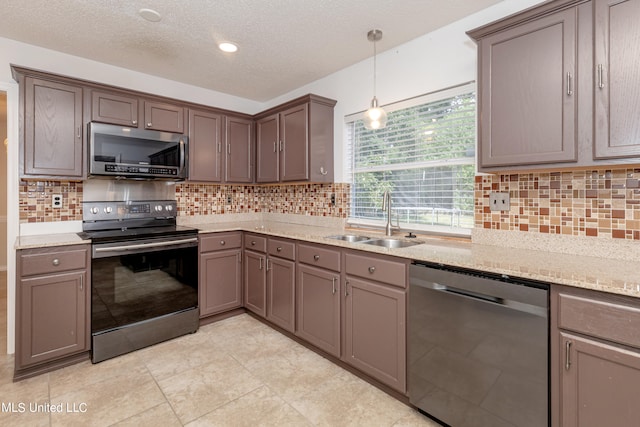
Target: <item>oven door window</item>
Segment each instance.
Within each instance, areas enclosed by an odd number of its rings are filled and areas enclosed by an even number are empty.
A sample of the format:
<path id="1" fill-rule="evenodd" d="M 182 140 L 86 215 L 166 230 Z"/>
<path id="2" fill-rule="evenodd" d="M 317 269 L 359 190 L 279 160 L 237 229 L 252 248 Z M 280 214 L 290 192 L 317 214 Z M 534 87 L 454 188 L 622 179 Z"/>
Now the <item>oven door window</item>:
<path id="1" fill-rule="evenodd" d="M 196 307 L 198 300 L 197 247 L 184 248 L 92 259 L 92 329 L 94 333 L 108 330 Z"/>

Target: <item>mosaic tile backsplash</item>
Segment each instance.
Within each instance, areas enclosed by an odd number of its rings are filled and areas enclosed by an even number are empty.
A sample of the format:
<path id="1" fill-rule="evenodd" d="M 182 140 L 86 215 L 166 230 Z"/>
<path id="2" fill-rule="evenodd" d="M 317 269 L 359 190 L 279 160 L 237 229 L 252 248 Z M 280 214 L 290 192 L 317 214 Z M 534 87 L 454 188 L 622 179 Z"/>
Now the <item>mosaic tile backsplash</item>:
<path id="1" fill-rule="evenodd" d="M 260 212 L 294 214 L 340 218 L 347 218 L 349 202 L 349 184 L 302 184 L 280 185 L 219 185 L 182 183 L 176 185 L 176 199 L 178 206 L 178 216 L 188 216 L 233 213 L 251 213 Z M 79 182 L 51 181 L 21 181 L 19 187 L 19 214 L 21 223 L 82 220 L 82 196 L 83 184 Z M 52 198 L 53 194 L 61 194 L 63 199 L 62 208 L 52 208 Z M 335 194 L 335 204 L 331 203 L 331 194 Z"/>
<path id="2" fill-rule="evenodd" d="M 526 232 L 634 240 L 640 240 L 640 169 L 616 169 L 529 173 L 475 176 L 475 205 L 474 220 L 476 228 L 503 230 L 517 230 Z M 511 205 L 508 212 L 491 212 L 489 205 L 489 195 L 491 191 L 509 192 Z"/>

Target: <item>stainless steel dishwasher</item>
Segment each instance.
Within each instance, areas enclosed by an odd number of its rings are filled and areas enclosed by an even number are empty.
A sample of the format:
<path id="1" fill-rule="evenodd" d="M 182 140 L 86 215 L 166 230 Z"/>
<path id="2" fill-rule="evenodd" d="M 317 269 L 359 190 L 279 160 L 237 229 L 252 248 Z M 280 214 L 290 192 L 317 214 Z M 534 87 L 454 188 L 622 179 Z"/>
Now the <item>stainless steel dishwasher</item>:
<path id="1" fill-rule="evenodd" d="M 431 417 L 454 427 L 547 426 L 549 422 L 549 321 L 549 286 L 544 283 L 414 261 L 410 267 L 409 311 L 408 320 L 408 374 L 410 402 Z"/>

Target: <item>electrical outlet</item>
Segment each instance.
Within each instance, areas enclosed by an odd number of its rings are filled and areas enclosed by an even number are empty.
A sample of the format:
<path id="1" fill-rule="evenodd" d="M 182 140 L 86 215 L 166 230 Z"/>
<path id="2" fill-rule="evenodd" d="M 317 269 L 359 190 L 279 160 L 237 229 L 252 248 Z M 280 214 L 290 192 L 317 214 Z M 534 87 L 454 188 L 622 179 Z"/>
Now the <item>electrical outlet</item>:
<path id="1" fill-rule="evenodd" d="M 52 194 L 52 208 L 61 208 L 62 206 L 62 195 L 58 194 L 54 194 L 53 196 Z"/>
<path id="2" fill-rule="evenodd" d="M 510 197 L 508 192 L 491 192 L 489 197 L 490 203 L 490 211 L 510 211 Z"/>
<path id="3" fill-rule="evenodd" d="M 232 202 L 232 197 L 231 195 L 227 195 L 227 204 L 231 204 Z"/>
<path id="4" fill-rule="evenodd" d="M 335 206 L 336 202 L 336 197 L 335 193 L 332 193 L 330 197 L 330 202 L 331 206 Z"/>

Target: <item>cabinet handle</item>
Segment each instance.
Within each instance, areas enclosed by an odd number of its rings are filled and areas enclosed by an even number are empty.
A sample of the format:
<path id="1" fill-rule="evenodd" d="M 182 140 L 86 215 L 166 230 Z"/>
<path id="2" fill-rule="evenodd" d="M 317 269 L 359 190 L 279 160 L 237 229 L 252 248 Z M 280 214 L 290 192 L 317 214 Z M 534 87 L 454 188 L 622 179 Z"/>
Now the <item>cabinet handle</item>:
<path id="1" fill-rule="evenodd" d="M 83 291 L 83 276 L 80 276 L 80 291 Z"/>
<path id="2" fill-rule="evenodd" d="M 147 127 L 152 127 L 152 122 L 148 122 L 147 125 Z"/>
<path id="3" fill-rule="evenodd" d="M 223 240 L 221 240 L 220 243 L 221 246 L 223 246 L 227 243 Z"/>
<path id="4" fill-rule="evenodd" d="M 282 247 L 278 247 L 276 248 L 277 252 L 281 252 L 282 251 Z"/>
<path id="5" fill-rule="evenodd" d="M 259 259 L 259 269 L 262 270 L 263 270 L 263 259 L 261 256 Z"/>
<path id="6" fill-rule="evenodd" d="M 54 266 L 59 266 L 60 264 L 60 262 L 58 258 L 54 258 L 56 259 L 53 259 L 52 264 Z"/>
<path id="7" fill-rule="evenodd" d="M 273 143 L 273 152 L 275 153 L 277 151 L 276 144 L 277 144 L 275 140 Z"/>
<path id="8" fill-rule="evenodd" d="M 373 266 L 372 266 L 368 268 L 369 273 L 372 274 L 375 272 L 376 268 Z"/>
<path id="9" fill-rule="evenodd" d="M 81 127 L 80 125 L 77 129 L 77 138 L 81 138 Z"/>
<path id="10" fill-rule="evenodd" d="M 570 369 L 571 361 L 570 354 L 572 342 L 568 340 L 567 340 L 565 344 L 565 370 L 569 370 Z"/>
<path id="11" fill-rule="evenodd" d="M 335 281 L 336 283 L 336 279 L 334 276 L 332 279 L 332 295 L 335 295 L 336 291 L 336 286 Z"/>
<path id="12" fill-rule="evenodd" d="M 348 289 L 349 282 L 347 279 L 345 282 L 345 288 L 344 295 L 346 298 L 349 294 Z"/>
<path id="13" fill-rule="evenodd" d="M 316 254 L 316 255 L 313 256 L 313 258 L 316 262 L 317 261 L 320 259 L 320 256 Z"/>
<path id="14" fill-rule="evenodd" d="M 132 124 L 135 125 L 137 125 L 137 120 L 132 120 Z"/>
<path id="15" fill-rule="evenodd" d="M 281 151 L 282 153 L 283 149 L 283 142 L 281 139 L 279 142 L 279 151 Z"/>
<path id="16" fill-rule="evenodd" d="M 230 150 L 230 146 L 231 145 L 227 144 L 227 154 L 229 155 L 231 154 Z"/>
<path id="17" fill-rule="evenodd" d="M 602 89 L 604 88 L 603 75 L 603 66 L 602 64 L 598 64 L 597 68 L 598 76 L 598 86 L 601 90 Z"/>
<path id="18" fill-rule="evenodd" d="M 242 263 L 242 258 L 240 252 L 238 252 L 237 255 L 237 259 L 238 263 Z"/>
<path id="19" fill-rule="evenodd" d="M 221 153 L 221 144 L 219 141 L 217 144 L 217 152 L 220 153 Z"/>
<path id="20" fill-rule="evenodd" d="M 572 84 L 572 76 L 570 72 L 567 72 L 567 84 L 566 82 L 567 88 L 567 95 L 569 96 L 573 95 Z"/>
<path id="21" fill-rule="evenodd" d="M 270 271 L 271 267 L 270 266 L 271 262 L 270 264 L 270 259 L 267 258 L 266 261 L 266 271 Z"/>

